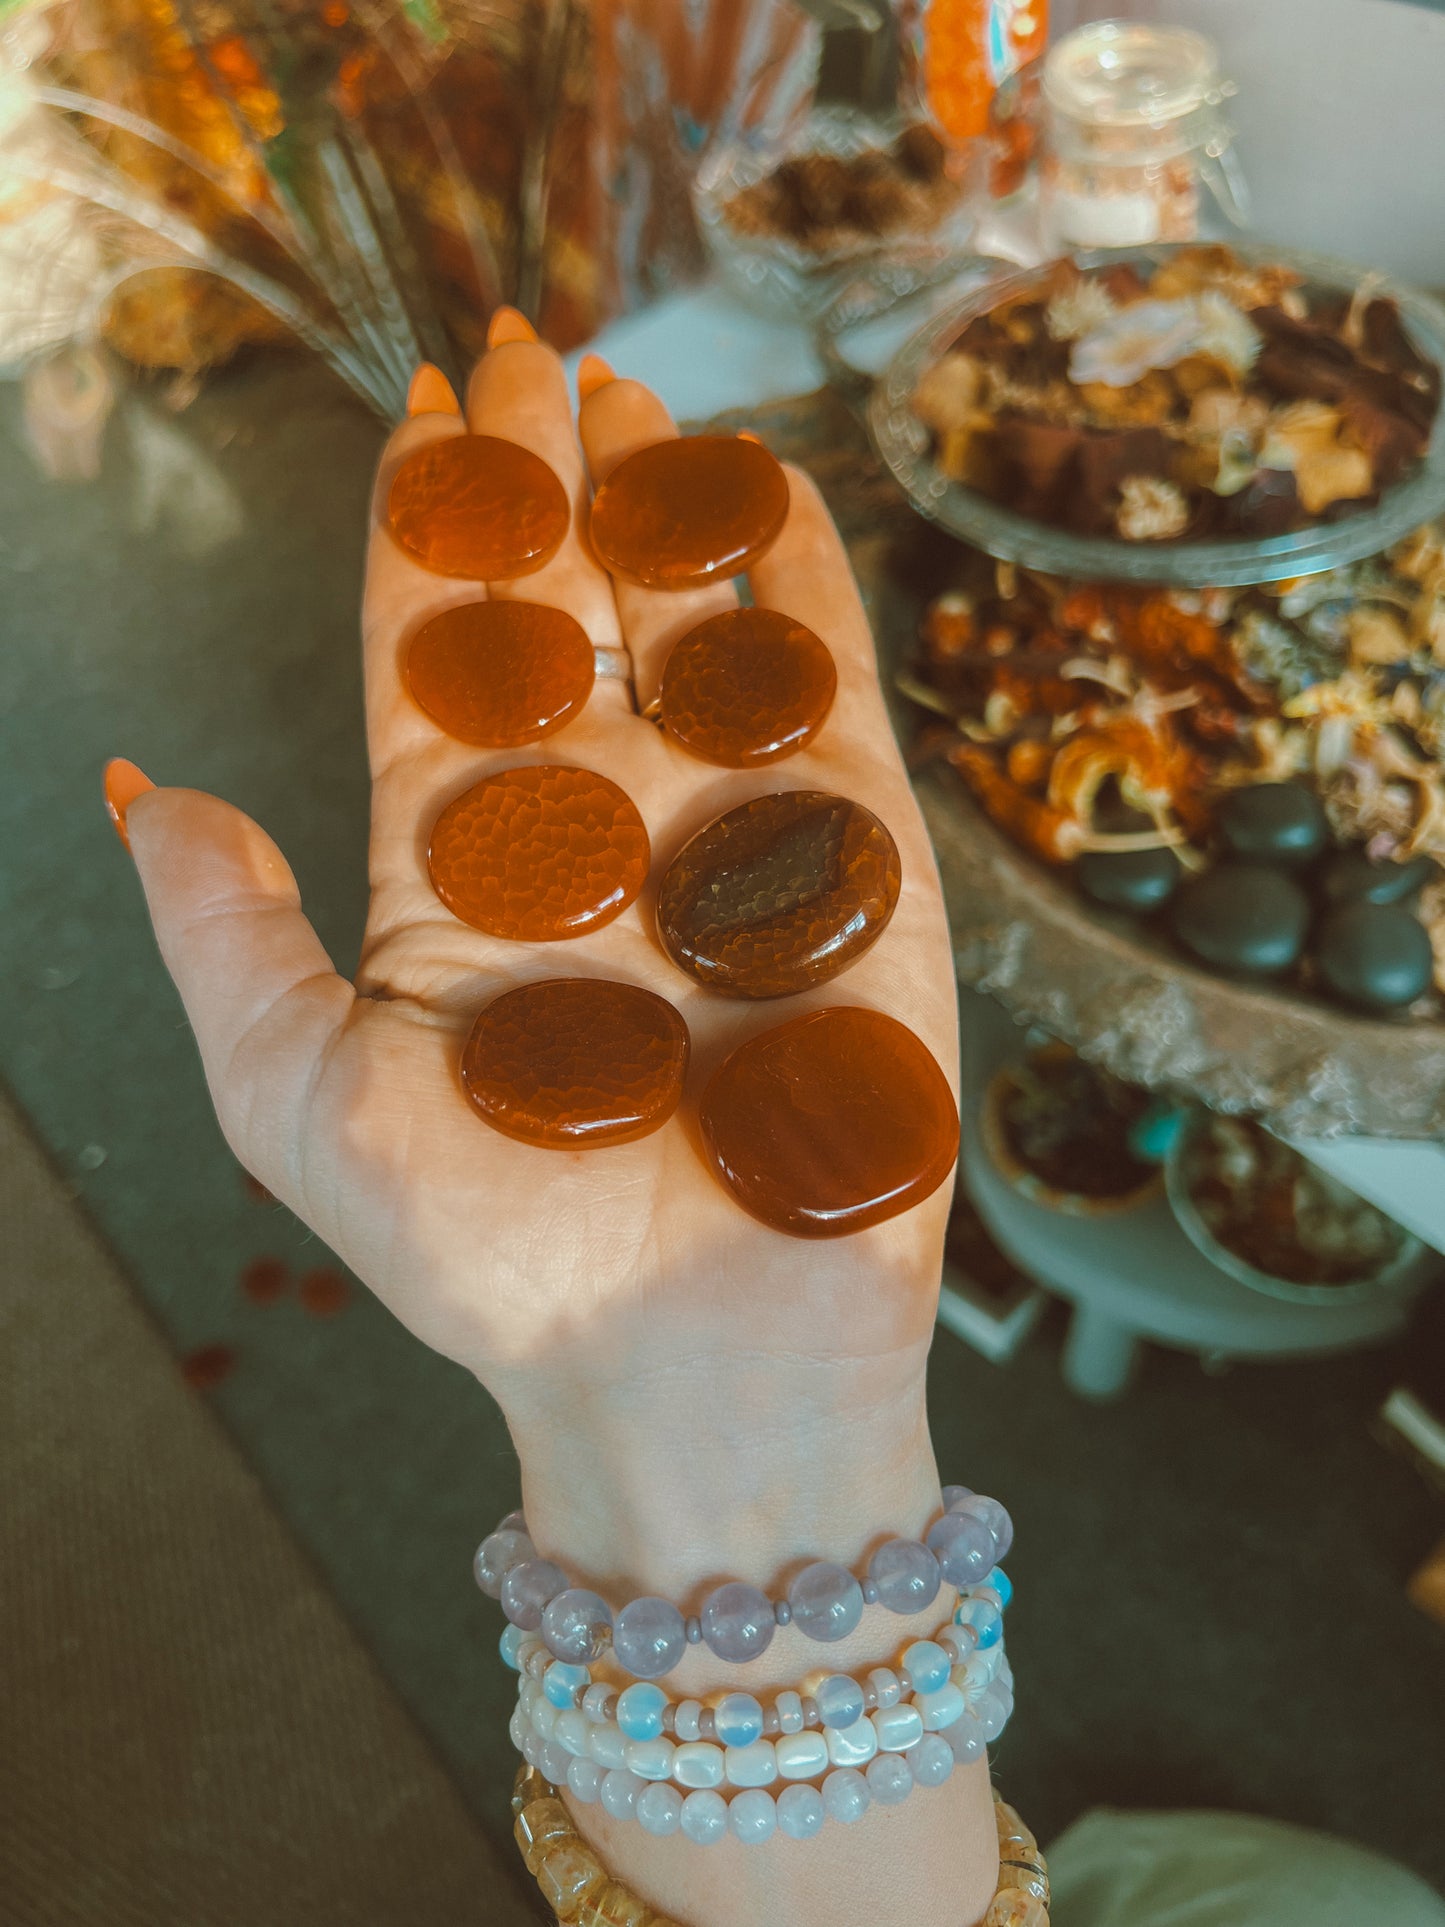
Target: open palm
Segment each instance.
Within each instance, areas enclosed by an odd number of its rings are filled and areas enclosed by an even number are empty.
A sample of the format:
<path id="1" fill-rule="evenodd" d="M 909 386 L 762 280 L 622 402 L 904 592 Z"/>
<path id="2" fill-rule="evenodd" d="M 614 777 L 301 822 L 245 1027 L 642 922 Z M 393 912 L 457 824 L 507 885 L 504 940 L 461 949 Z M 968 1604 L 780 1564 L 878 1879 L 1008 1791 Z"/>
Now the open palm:
<path id="1" fill-rule="evenodd" d="M 636 382 L 610 381 L 587 396 L 575 428 L 559 359 L 543 345 L 513 340 L 488 352 L 470 382 L 466 426 L 531 447 L 561 477 L 574 503 L 573 525 L 559 554 L 539 573 L 488 589 L 426 573 L 385 529 L 386 488 L 399 460 L 429 440 L 465 432 L 457 416 L 423 413 L 399 426 L 383 456 L 374 502 L 364 614 L 367 722 L 373 778 L 371 907 L 356 986 L 337 977 L 299 906 L 290 871 L 263 831 L 226 805 L 192 791 L 160 790 L 137 799 L 128 824 L 163 952 L 194 1023 L 221 1123 L 240 1159 L 324 1238 L 418 1335 L 478 1373 L 517 1424 L 597 1388 L 736 1378 L 739 1398 L 765 1403 L 785 1364 L 793 1398 L 876 1403 L 920 1374 L 934 1311 L 947 1192 L 869 1232 L 817 1242 L 792 1239 L 756 1223 L 717 1182 L 702 1155 L 695 1098 L 718 1061 L 746 1038 L 813 1004 L 865 1004 L 907 1021 L 954 1076 L 956 1011 L 949 945 L 932 854 L 888 725 L 866 621 L 838 535 L 809 481 L 794 471 L 787 528 L 750 580 L 755 601 L 809 624 L 831 647 L 839 673 L 837 703 L 817 740 L 785 765 L 757 772 L 725 772 L 692 758 L 636 713 L 623 683 L 599 680 L 581 717 L 529 751 L 480 751 L 447 738 L 407 695 L 400 666 L 407 638 L 436 610 L 486 594 L 551 604 L 574 614 L 596 644 L 630 647 L 640 706 L 654 694 L 667 649 L 691 625 L 737 600 L 731 583 L 675 594 L 613 584 L 586 546 L 588 488 L 630 451 L 676 432 L 660 402 Z M 656 880 L 677 847 L 724 809 L 782 787 L 834 790 L 862 802 L 888 824 L 902 855 L 903 892 L 890 927 L 846 978 L 780 1003 L 754 1004 L 713 996 L 672 967 L 654 934 Z M 629 1145 L 577 1152 L 530 1148 L 487 1129 L 464 1098 L 457 1073 L 462 1044 L 477 1010 L 502 989 L 546 976 L 612 977 L 657 991 L 682 1011 L 694 1043 L 687 1097 L 662 1130 Z M 427 835 L 443 805 L 487 772 L 525 762 L 571 762 L 612 777 L 638 805 L 653 843 L 653 887 L 605 929 L 551 945 L 499 942 L 461 923 L 438 902 L 426 874 Z"/>

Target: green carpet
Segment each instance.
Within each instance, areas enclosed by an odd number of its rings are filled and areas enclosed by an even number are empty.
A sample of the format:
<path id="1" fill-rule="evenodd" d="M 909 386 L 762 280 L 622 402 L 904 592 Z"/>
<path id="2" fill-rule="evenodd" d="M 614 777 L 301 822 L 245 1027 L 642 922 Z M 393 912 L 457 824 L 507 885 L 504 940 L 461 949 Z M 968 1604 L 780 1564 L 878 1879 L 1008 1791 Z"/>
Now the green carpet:
<path id="1" fill-rule="evenodd" d="M 359 1291 L 328 1317 L 330 1257 L 283 1212 L 251 1198 L 215 1127 L 180 1009 L 157 964 L 137 887 L 99 806 L 102 760 L 122 752 L 157 778 L 214 789 L 254 813 L 292 859 L 309 911 L 342 969 L 353 961 L 363 906 L 366 797 L 356 627 L 365 498 L 381 431 L 321 371 L 305 362 L 267 361 L 216 379 L 181 418 L 134 396 L 112 422 L 99 484 L 46 484 L 19 445 L 19 395 L 0 389 L 0 780 L 4 826 L 0 1077 L 10 1086 L 176 1346 L 214 1387 L 209 1396 L 387 1674 L 490 1827 L 505 1826 L 507 1678 L 493 1654 L 500 1619 L 467 1576 L 474 1542 L 515 1496 L 515 1470 L 499 1416 L 465 1373 L 427 1354 Z M 1046 1836 L 1094 1803 L 1232 1806 L 1342 1832 L 1445 1882 L 1439 1789 L 1445 1784 L 1445 1635 L 1405 1605 L 1403 1580 L 1439 1531 L 1439 1512 L 1421 1482 L 1366 1435 L 1391 1366 L 1382 1356 L 1205 1378 L 1191 1362 L 1155 1354 L 1126 1403 L 1102 1412 L 1079 1406 L 1061 1387 L 1052 1329 L 1002 1373 L 940 1335 L 930 1385 L 943 1475 L 1001 1494 L 1020 1522 L 1011 1648 L 1021 1685 L 1019 1712 L 997 1755 L 1008 1793 Z"/>

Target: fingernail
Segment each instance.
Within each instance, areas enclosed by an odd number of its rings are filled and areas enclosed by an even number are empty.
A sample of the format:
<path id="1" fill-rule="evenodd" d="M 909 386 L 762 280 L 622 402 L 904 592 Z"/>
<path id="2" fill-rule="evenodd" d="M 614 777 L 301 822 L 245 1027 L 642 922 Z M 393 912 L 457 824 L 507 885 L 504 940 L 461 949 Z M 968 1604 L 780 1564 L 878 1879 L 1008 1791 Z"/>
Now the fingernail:
<path id="1" fill-rule="evenodd" d="M 457 396 L 446 378 L 436 366 L 428 362 L 421 362 L 410 381 L 405 410 L 409 418 L 425 413 L 439 413 L 459 416 L 461 411 Z"/>
<path id="2" fill-rule="evenodd" d="M 583 356 L 577 371 L 577 383 L 579 398 L 583 400 L 616 378 L 613 369 L 600 357 L 589 352 Z"/>
<path id="3" fill-rule="evenodd" d="M 105 806 L 118 835 L 126 849 L 130 848 L 126 825 L 127 811 L 136 798 L 156 787 L 138 766 L 124 758 L 114 758 L 107 763 L 104 774 L 104 792 Z"/>
<path id="4" fill-rule="evenodd" d="M 757 434 L 752 431 L 746 430 L 740 430 L 737 434 L 738 439 L 750 442 L 763 447 L 762 439 Z"/>
<path id="5" fill-rule="evenodd" d="M 502 305 L 495 310 L 488 325 L 487 344 L 489 348 L 515 341 L 536 342 L 539 337 L 532 325 L 521 312 L 511 306 Z"/>

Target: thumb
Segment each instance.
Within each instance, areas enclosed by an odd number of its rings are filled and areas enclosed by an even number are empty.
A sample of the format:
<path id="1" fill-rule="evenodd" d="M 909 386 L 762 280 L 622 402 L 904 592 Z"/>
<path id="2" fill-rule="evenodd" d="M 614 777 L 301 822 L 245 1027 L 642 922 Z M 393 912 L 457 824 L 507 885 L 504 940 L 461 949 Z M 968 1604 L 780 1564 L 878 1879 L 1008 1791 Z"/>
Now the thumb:
<path id="1" fill-rule="evenodd" d="M 279 849 L 253 821 L 228 804 L 203 792 L 137 787 L 140 774 L 111 766 L 106 775 L 113 816 L 135 860 L 163 960 L 177 986 L 200 1050 L 210 1092 L 224 1135 L 242 1162 L 280 1196 L 299 1196 L 307 1112 L 329 1051 L 344 1030 L 356 1001 L 353 987 L 338 975 L 302 909 L 295 880 Z M 121 813 L 112 800 L 121 781 L 131 792 Z"/>

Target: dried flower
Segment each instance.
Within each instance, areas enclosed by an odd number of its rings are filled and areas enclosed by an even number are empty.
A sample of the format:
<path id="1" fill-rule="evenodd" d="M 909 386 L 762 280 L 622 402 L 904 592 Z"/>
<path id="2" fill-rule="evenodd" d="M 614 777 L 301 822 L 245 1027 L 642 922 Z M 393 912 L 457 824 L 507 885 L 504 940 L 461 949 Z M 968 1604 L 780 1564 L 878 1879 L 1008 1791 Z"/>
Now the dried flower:
<path id="1" fill-rule="evenodd" d="M 1322 402 L 1302 399 L 1274 412 L 1258 457 L 1262 468 L 1293 471 L 1300 502 L 1308 514 L 1318 515 L 1335 502 L 1367 496 L 1373 485 L 1373 469 L 1366 453 L 1342 440 L 1343 420 L 1338 410 Z"/>
<path id="2" fill-rule="evenodd" d="M 1118 312 L 1116 304 L 1103 283 L 1094 279 L 1082 278 L 1071 287 L 1054 295 L 1045 312 L 1045 324 L 1049 336 L 1056 341 L 1074 340 L 1106 324 Z"/>
<path id="3" fill-rule="evenodd" d="M 1116 311 L 1108 320 L 1074 342 L 1070 360 L 1070 378 L 1078 385 L 1097 381 L 1113 388 L 1127 387 L 1151 370 L 1173 366 L 1196 348 L 1201 326 L 1197 304 L 1192 298 L 1172 301 L 1142 301 Z"/>
<path id="4" fill-rule="evenodd" d="M 1181 490 L 1172 481 L 1156 476 L 1133 476 L 1125 479 L 1121 486 L 1121 501 L 1116 516 L 1116 527 L 1121 537 L 1130 541 L 1151 541 L 1169 539 L 1182 533 L 1189 520 L 1188 505 Z"/>
<path id="5" fill-rule="evenodd" d="M 1408 661 L 1411 651 L 1410 641 L 1398 619 L 1386 609 L 1362 604 L 1351 611 L 1347 619 L 1346 630 L 1351 661 L 1357 664 L 1386 665 Z"/>
<path id="6" fill-rule="evenodd" d="M 965 353 L 951 351 L 925 372 L 914 391 L 912 399 L 913 412 L 928 426 L 941 434 L 970 424 L 980 407 L 983 385 L 983 372 L 978 360 Z"/>
<path id="7" fill-rule="evenodd" d="M 1205 355 L 1224 366 L 1232 375 L 1242 379 L 1253 366 L 1261 345 L 1259 332 L 1241 309 L 1219 292 L 1211 290 L 1198 296 L 1195 304 L 1200 319 L 1200 332 L 1195 343 L 1194 352 Z"/>

